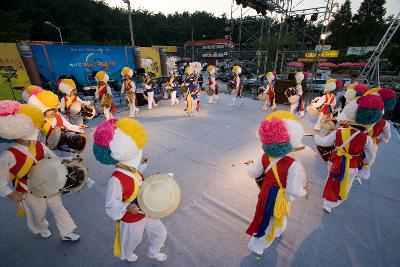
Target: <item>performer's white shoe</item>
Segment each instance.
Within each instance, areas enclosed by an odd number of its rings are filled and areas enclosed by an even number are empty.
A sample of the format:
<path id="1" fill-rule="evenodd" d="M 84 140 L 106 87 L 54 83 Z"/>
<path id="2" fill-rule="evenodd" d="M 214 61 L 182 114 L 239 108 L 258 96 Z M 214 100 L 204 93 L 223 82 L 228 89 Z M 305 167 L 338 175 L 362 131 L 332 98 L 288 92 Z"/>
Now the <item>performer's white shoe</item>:
<path id="1" fill-rule="evenodd" d="M 358 184 L 361 185 L 362 183 L 362 178 L 358 177 L 355 178 L 355 179 Z"/>
<path id="2" fill-rule="evenodd" d="M 235 105 L 235 103 L 230 103 L 232 104 L 228 104 L 231 106 Z"/>
<path id="3" fill-rule="evenodd" d="M 52 234 L 50 230 L 46 230 L 46 231 L 40 233 L 40 236 L 45 239 L 49 238 Z"/>
<path id="4" fill-rule="evenodd" d="M 135 113 L 138 113 L 139 111 L 138 107 L 137 109 L 136 107 Z"/>
<path id="5" fill-rule="evenodd" d="M 332 210 L 331 208 L 326 206 L 327 205 L 323 205 L 323 210 L 329 214 L 333 211 Z"/>
<path id="6" fill-rule="evenodd" d="M 162 262 L 162 261 L 166 261 L 167 259 L 167 255 L 163 253 L 157 253 L 153 255 L 152 254 L 148 254 L 148 257 L 156 260 Z"/>
<path id="7" fill-rule="evenodd" d="M 263 254 L 263 250 L 257 249 L 253 247 L 252 242 L 249 242 L 247 246 L 248 246 L 249 249 L 258 255 L 262 255 Z"/>
<path id="8" fill-rule="evenodd" d="M 65 241 L 73 241 L 71 242 L 79 240 L 80 236 L 72 232 L 64 236 L 62 236 L 62 240 Z"/>
<path id="9" fill-rule="evenodd" d="M 131 256 L 130 256 L 125 260 L 128 260 L 130 262 L 134 262 L 138 260 L 138 256 L 136 254 L 132 253 Z"/>

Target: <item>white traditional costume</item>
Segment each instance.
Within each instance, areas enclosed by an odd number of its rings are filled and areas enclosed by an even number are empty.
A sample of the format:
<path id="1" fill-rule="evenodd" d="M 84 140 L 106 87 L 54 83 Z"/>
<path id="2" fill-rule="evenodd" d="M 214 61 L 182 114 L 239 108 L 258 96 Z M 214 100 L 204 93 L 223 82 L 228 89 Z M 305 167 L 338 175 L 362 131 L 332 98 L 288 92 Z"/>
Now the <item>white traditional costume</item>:
<path id="1" fill-rule="evenodd" d="M 108 120 L 113 118 L 113 113 L 116 113 L 116 108 L 112 99 L 112 95 L 111 88 L 107 83 L 109 79 L 109 78 L 108 74 L 104 71 L 98 71 L 95 76 L 96 80 L 98 83 L 95 94 L 95 99 L 101 103 L 103 109 L 103 113 L 107 121 Z M 104 105 L 105 99 L 111 97 L 111 103 Z"/>
<path id="2" fill-rule="evenodd" d="M 251 166 L 248 172 L 249 176 L 254 179 L 264 177 L 261 187 L 254 217 L 246 233 L 252 237 L 248 245 L 249 249 L 259 255 L 272 244 L 273 240 L 284 232 L 287 226 L 287 218 L 289 214 L 291 203 L 296 197 L 304 197 L 307 193 L 305 189 L 307 181 L 305 171 L 301 163 L 288 155 L 292 150 L 303 147 L 301 142 L 303 135 L 303 129 L 301 125 L 293 115 L 286 111 L 279 111 L 271 114 L 263 121 L 260 124 L 258 132 L 261 140 L 264 153 L 261 158 L 255 164 Z"/>
<path id="3" fill-rule="evenodd" d="M 314 127 L 314 130 L 319 131 L 321 130 L 321 121 L 323 118 L 327 118 L 332 115 L 333 111 L 334 113 L 334 108 L 336 104 L 336 100 L 335 96 L 333 92 L 336 88 L 336 80 L 334 79 L 328 79 L 324 87 L 324 95 L 319 98 L 317 102 L 311 104 L 314 108 L 319 109 L 320 113 L 316 123 Z"/>
<path id="4" fill-rule="evenodd" d="M 359 126 L 350 126 L 353 125 L 361 125 L 365 126 L 376 123 L 382 115 L 383 102 L 379 96 L 361 96 L 357 101 L 353 101 L 347 105 L 339 115 L 337 119 L 340 124 L 346 126 L 339 128 L 323 138 L 315 134 L 314 139 L 316 144 L 324 147 L 334 146 L 335 150 L 330 155 L 328 165 L 328 175 L 323 194 L 323 208 L 326 212 L 331 213 L 332 208 L 339 206 L 347 197 L 350 191 L 351 187 L 360 167 L 364 164 L 372 164 L 375 159 L 374 146 L 372 138 L 365 133 Z"/>
<path id="5" fill-rule="evenodd" d="M 139 110 L 136 106 L 136 85 L 131 79 L 133 75 L 133 71 L 132 69 L 128 67 L 124 67 L 121 72 L 121 75 L 124 81 L 121 87 L 121 94 L 126 94 L 126 98 L 128 102 L 129 106 L 129 117 L 132 118 L 136 115 L 135 114 L 139 112 Z"/>
<path id="6" fill-rule="evenodd" d="M 274 72 L 269 72 L 265 74 L 267 75 L 266 76 L 268 83 L 265 89 L 264 93 L 267 94 L 267 98 L 262 109 L 262 110 L 267 111 L 269 107 L 270 108 L 273 110 L 271 111 L 275 111 L 276 107 L 275 98 L 275 93 L 273 81 L 274 81 L 276 77 L 276 73 Z"/>
<path id="7" fill-rule="evenodd" d="M 49 207 L 54 216 L 58 230 L 59 230 L 62 240 L 74 241 L 79 239 L 79 235 L 73 233 L 76 226 L 73 220 L 62 204 L 61 193 L 47 198 L 43 198 L 37 197 L 28 192 L 27 181 L 29 178 L 29 172 L 34 164 L 44 158 L 56 158 L 57 156 L 45 145 L 37 141 L 40 128 L 44 122 L 44 117 L 40 110 L 34 106 L 29 104 L 20 104 L 15 101 L 5 101 L 0 101 L 0 137 L 5 139 L 16 140 L 17 144 L 10 147 L 3 153 L 0 159 L 0 196 L 10 196 L 18 192 L 22 197 L 22 201 L 19 205 L 19 216 L 26 216 L 28 229 L 34 234 L 40 234 L 43 238 L 47 238 L 51 236 L 46 218 L 47 207 Z M 9 179 L 13 182 L 14 189 L 10 188 L 8 184 Z"/>
<path id="8" fill-rule="evenodd" d="M 239 74 L 240 75 L 242 71 L 242 70 L 240 66 L 234 66 L 232 70 L 232 71 L 234 74 L 234 76 L 232 82 L 234 85 L 234 94 L 232 99 L 232 103 L 229 105 L 235 105 L 237 98 L 242 98 L 241 93 L 242 87 Z M 239 105 L 243 105 L 244 104 L 243 100 L 242 103 Z"/>
<path id="9" fill-rule="evenodd" d="M 208 75 L 208 88 L 209 86 L 208 93 L 209 96 L 208 100 L 208 104 L 213 104 L 215 99 L 218 103 L 220 102 L 218 92 L 219 94 L 219 86 L 216 80 L 215 75 L 216 71 L 216 67 L 212 65 L 210 65 L 207 67 Z"/>
<path id="10" fill-rule="evenodd" d="M 148 256 L 162 262 L 168 257 L 160 251 L 164 244 L 167 234 L 166 228 L 160 220 L 147 217 L 142 213 L 132 213 L 128 207 L 135 204 L 138 208 L 137 196 L 142 182 L 144 178 L 139 167 L 142 159 L 142 149 L 146 142 L 146 132 L 139 122 L 129 118 L 122 118 L 117 120 L 114 119 L 103 123 L 98 126 L 94 134 L 94 143 L 93 150 L 97 160 L 104 164 L 116 164 L 116 168 L 113 173 L 108 183 L 106 198 L 106 214 L 116 222 L 116 236 L 114 244 L 114 255 L 123 260 L 136 261 L 138 257 L 135 253 L 135 249 L 141 243 L 144 230 L 148 233 L 149 241 L 149 247 Z"/>
<path id="11" fill-rule="evenodd" d="M 299 97 L 299 100 L 296 102 L 291 104 L 290 107 L 290 113 L 294 114 L 295 111 L 299 112 L 300 116 L 300 117 L 304 117 L 304 94 L 302 86 L 302 82 L 306 76 L 306 73 L 301 72 L 297 72 L 295 75 L 296 82 L 296 86 L 295 88 Z"/>

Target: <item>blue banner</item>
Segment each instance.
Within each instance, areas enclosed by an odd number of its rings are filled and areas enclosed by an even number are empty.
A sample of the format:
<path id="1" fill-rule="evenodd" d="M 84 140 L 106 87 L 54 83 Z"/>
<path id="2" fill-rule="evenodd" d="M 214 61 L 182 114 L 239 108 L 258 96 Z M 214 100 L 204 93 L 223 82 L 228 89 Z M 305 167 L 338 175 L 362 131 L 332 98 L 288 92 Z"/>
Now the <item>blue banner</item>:
<path id="1" fill-rule="evenodd" d="M 103 70 L 107 72 L 111 80 L 116 80 L 121 81 L 121 77 L 120 72 L 123 67 L 128 66 L 134 70 L 134 57 L 132 48 L 123 46 L 103 46 L 81 45 L 41 44 L 32 44 L 31 47 L 33 54 L 38 65 L 41 78 L 44 83 L 48 83 L 53 89 L 57 89 L 56 82 L 63 75 L 74 77 L 81 86 L 87 86 L 96 84 L 94 76 L 97 71 Z"/>

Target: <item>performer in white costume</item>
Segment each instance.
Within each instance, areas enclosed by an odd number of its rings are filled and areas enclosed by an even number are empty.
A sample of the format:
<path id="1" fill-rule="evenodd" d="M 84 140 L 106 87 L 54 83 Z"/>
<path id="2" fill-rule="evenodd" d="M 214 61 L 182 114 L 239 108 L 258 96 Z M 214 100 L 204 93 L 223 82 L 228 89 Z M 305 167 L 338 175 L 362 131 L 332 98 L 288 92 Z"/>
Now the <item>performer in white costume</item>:
<path id="1" fill-rule="evenodd" d="M 318 109 L 320 109 L 320 113 L 316 123 L 314 127 L 314 130 L 319 132 L 321 129 L 321 120 L 328 117 L 334 112 L 334 108 L 336 104 L 336 100 L 335 96 L 333 92 L 336 88 L 336 80 L 334 79 L 328 79 L 324 87 L 324 94 L 323 96 L 319 98 L 317 102 L 310 104 L 313 106 Z"/>
<path id="2" fill-rule="evenodd" d="M 148 257 L 156 259 L 158 261 L 164 261 L 168 258 L 165 254 L 160 252 L 166 239 L 167 231 L 161 220 L 147 217 L 142 213 L 138 205 L 137 198 L 140 187 L 144 179 L 142 174 L 143 168 L 139 167 L 141 163 L 146 163 L 147 159 L 142 161 L 142 150 L 147 138 L 145 130 L 140 123 L 135 120 L 128 118 L 121 118 L 117 120 L 113 119 L 103 123 L 98 126 L 94 134 L 94 144 L 93 149 L 96 159 L 104 164 L 115 164 L 116 168 L 113 173 L 108 183 L 106 198 L 106 214 L 116 222 L 116 236 L 114 244 L 114 255 L 118 257 L 122 260 L 127 260 L 133 262 L 139 258 L 135 253 L 136 248 L 141 243 L 144 230 L 148 233 L 149 241 L 149 246 Z"/>
<path id="3" fill-rule="evenodd" d="M 262 109 L 263 111 L 267 111 L 269 107 L 270 109 L 271 107 L 272 111 L 275 111 L 276 107 L 275 98 L 275 93 L 273 81 L 274 81 L 276 77 L 276 73 L 274 72 L 269 72 L 265 74 L 268 81 L 268 83 L 264 92 L 266 95 L 267 93 L 267 98 Z"/>
<path id="4" fill-rule="evenodd" d="M 129 113 L 129 117 L 132 118 L 136 115 L 135 114 L 139 112 L 139 110 L 136 106 L 136 84 L 131 79 L 133 75 L 133 71 L 132 69 L 128 67 L 124 67 L 121 72 L 121 75 L 124 81 L 121 87 L 121 94 L 126 94 L 126 98 L 129 104 L 129 108 L 130 112 Z"/>
<path id="5" fill-rule="evenodd" d="M 297 95 L 299 95 L 299 101 L 296 102 L 290 105 L 290 111 L 293 115 L 295 112 L 295 111 L 299 112 L 300 118 L 304 117 L 304 97 L 303 93 L 302 82 L 306 76 L 308 74 L 301 72 L 297 72 L 295 75 L 296 82 L 296 86 L 295 88 L 297 92 Z"/>
<path id="6" fill-rule="evenodd" d="M 241 93 L 242 87 L 239 74 L 240 75 L 242 71 L 242 70 L 240 66 L 234 66 L 232 70 L 232 71 L 234 74 L 234 76 L 232 82 L 234 85 L 234 97 L 233 95 L 231 106 L 235 105 L 236 102 L 238 98 L 240 99 L 242 98 Z M 244 105 L 244 101 L 242 101 L 240 105 Z"/>
<path id="7" fill-rule="evenodd" d="M 98 83 L 98 85 L 96 89 L 95 96 L 96 100 L 100 101 L 101 107 L 102 105 L 104 115 L 107 121 L 108 120 L 113 118 L 113 113 L 114 113 L 118 112 L 114 104 L 112 97 L 111 87 L 107 84 L 109 78 L 108 74 L 104 71 L 100 71 L 96 73 L 95 77 Z"/>
<path id="8" fill-rule="evenodd" d="M 80 236 L 74 233 L 76 226 L 72 218 L 62 204 L 61 193 L 55 195 L 47 198 L 42 198 L 35 196 L 28 191 L 27 183 L 32 166 L 37 162 L 45 158 L 57 158 L 57 156 L 45 145 L 38 141 L 39 130 L 44 122 L 44 117 L 41 111 L 31 104 L 19 104 L 17 101 L 0 101 L 0 137 L 6 139 L 13 140 L 17 143 L 8 148 L 2 155 L 0 159 L 0 196 L 6 196 L 15 203 L 19 207 L 18 216 L 26 216 L 28 229 L 34 234 L 40 234 L 42 238 L 49 238 L 51 234 L 46 216 L 47 207 L 49 207 L 55 219 L 57 227 L 60 233 L 62 240 L 69 241 L 74 241 L 78 240 Z M 11 179 L 14 189 L 10 188 L 8 183 Z"/>
<path id="9" fill-rule="evenodd" d="M 217 103 L 220 103 L 219 94 L 219 86 L 216 80 L 215 75 L 216 71 L 216 67 L 212 65 L 210 65 L 207 67 L 208 75 L 209 73 L 208 80 L 208 93 L 209 97 L 208 100 L 208 104 L 212 104 L 214 103 L 214 99 Z"/>

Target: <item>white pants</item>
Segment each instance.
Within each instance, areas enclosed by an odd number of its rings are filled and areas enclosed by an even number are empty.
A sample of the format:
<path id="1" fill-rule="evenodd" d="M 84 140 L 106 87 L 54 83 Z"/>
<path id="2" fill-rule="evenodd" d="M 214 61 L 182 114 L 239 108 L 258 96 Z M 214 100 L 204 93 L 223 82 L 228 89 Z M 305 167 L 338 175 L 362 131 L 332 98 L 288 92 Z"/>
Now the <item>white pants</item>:
<path id="1" fill-rule="evenodd" d="M 111 108 L 109 108 L 103 107 L 103 112 L 106 119 L 107 120 L 113 119 L 113 114 L 112 116 Z"/>
<path id="2" fill-rule="evenodd" d="M 275 110 L 276 109 L 276 105 L 272 105 L 272 107 L 268 97 L 267 98 L 264 104 L 263 109 L 265 111 L 267 111 L 270 106 L 272 110 Z"/>
<path id="3" fill-rule="evenodd" d="M 299 105 L 299 102 L 297 102 L 290 105 L 290 113 L 294 114 Z M 303 117 L 304 115 L 304 111 L 300 111 L 299 113 L 301 114 L 299 115 Z"/>
<path id="4" fill-rule="evenodd" d="M 139 110 L 136 106 L 135 101 L 131 101 L 133 102 L 129 103 L 129 117 L 134 117 L 136 112 L 140 111 Z"/>
<path id="5" fill-rule="evenodd" d="M 366 167 L 364 164 L 362 169 L 358 171 L 357 176 L 358 177 L 359 177 L 366 180 L 369 179 L 370 175 L 370 171 L 373 164 L 372 162 L 372 164 L 368 164 Z M 376 153 L 378 152 L 378 145 L 374 145 L 374 153 L 376 157 Z"/>
<path id="6" fill-rule="evenodd" d="M 152 106 L 157 107 L 157 105 L 154 100 L 154 91 L 152 92 L 147 92 L 148 102 L 148 109 L 152 109 L 154 107 Z"/>
<path id="7" fill-rule="evenodd" d="M 178 91 L 172 91 L 171 94 L 171 105 L 179 104 L 179 100 L 176 98 L 177 92 Z"/>
<path id="8" fill-rule="evenodd" d="M 72 232 L 77 227 L 66 209 L 63 206 L 61 196 L 60 194 L 47 198 L 40 198 L 33 195 L 29 193 L 24 193 L 23 205 L 27 222 L 27 226 L 30 231 L 34 234 L 38 234 L 48 230 L 48 223 L 46 219 L 46 215 L 47 207 L 49 207 L 55 219 L 57 227 L 62 237 Z"/>
<path id="9" fill-rule="evenodd" d="M 320 131 L 321 129 L 321 121 L 324 117 L 324 115 L 321 111 L 320 113 L 316 123 L 314 127 L 314 130 Z"/>
<path id="10" fill-rule="evenodd" d="M 208 101 L 209 104 L 213 104 L 214 100 L 217 102 L 221 101 L 219 99 L 219 95 L 214 95 L 216 94 L 209 96 Z"/>
<path id="11" fill-rule="evenodd" d="M 260 252 L 268 248 L 272 243 L 273 242 L 269 243 L 266 239 L 270 232 L 274 221 L 273 217 L 271 217 L 269 224 L 265 232 L 266 234 L 263 236 L 258 238 L 253 236 L 250 241 L 249 240 L 248 246 L 250 249 L 260 251 Z M 279 236 L 286 230 L 287 224 L 287 218 L 285 217 L 283 221 L 283 223 L 282 228 L 276 228 L 275 230 L 274 239 Z"/>
<path id="12" fill-rule="evenodd" d="M 157 254 L 164 245 L 167 235 L 167 231 L 164 225 L 161 221 L 162 220 L 145 217 L 145 218 L 138 222 L 132 223 L 127 223 L 121 222 L 120 225 L 121 249 L 121 254 L 120 256 L 121 260 L 130 259 L 135 250 L 142 240 L 144 230 L 146 230 L 148 236 L 149 244 L 149 249 L 148 254 L 151 256 Z"/>
<path id="13" fill-rule="evenodd" d="M 354 168 L 349 168 L 348 175 L 349 173 L 348 190 L 348 196 L 353 183 L 353 182 L 358 172 L 358 169 Z M 343 203 L 342 199 L 335 202 L 332 202 L 325 199 L 323 201 L 323 206 L 325 206 L 332 209 L 338 206 Z M 332 165 L 332 164 L 330 161 L 328 164 L 328 173 L 330 169 Z"/>
<path id="14" fill-rule="evenodd" d="M 237 100 L 238 98 L 240 102 L 240 105 L 242 105 L 246 102 L 244 102 L 244 98 L 239 96 L 234 95 L 236 96 L 232 97 L 232 101 L 231 105 L 235 105 L 235 104 Z"/>

